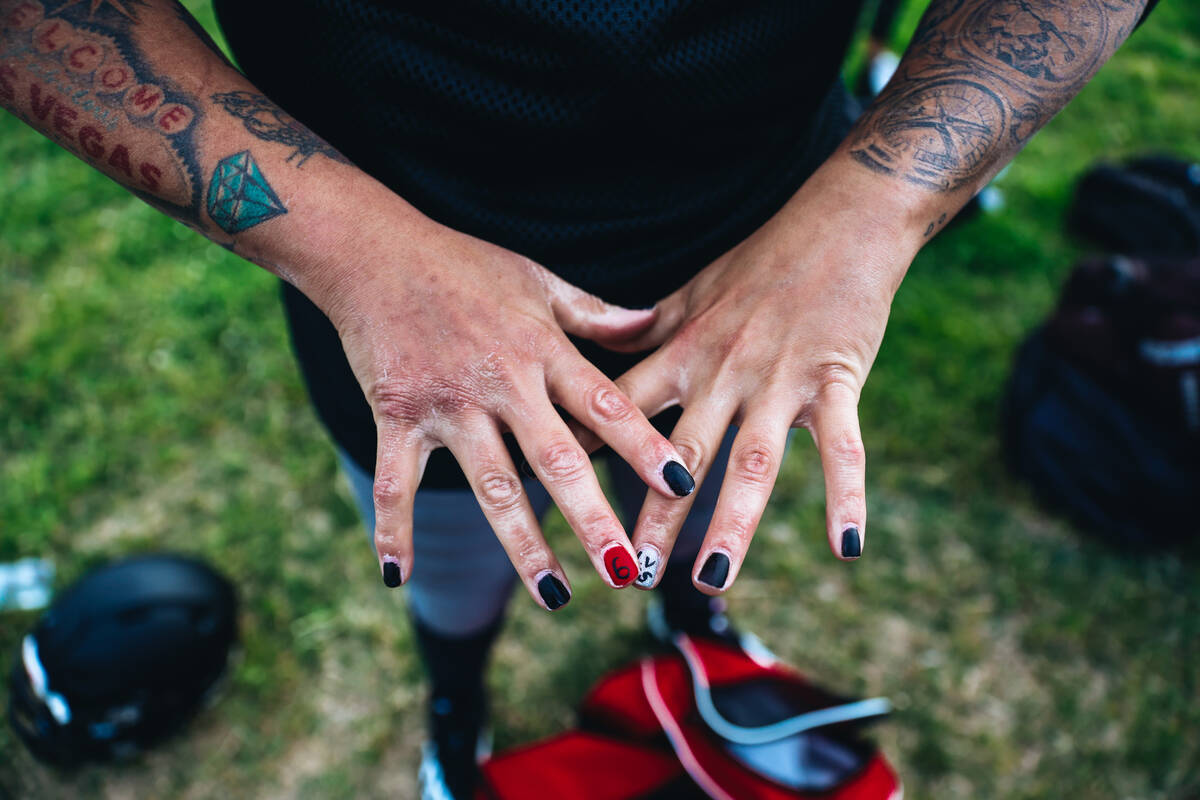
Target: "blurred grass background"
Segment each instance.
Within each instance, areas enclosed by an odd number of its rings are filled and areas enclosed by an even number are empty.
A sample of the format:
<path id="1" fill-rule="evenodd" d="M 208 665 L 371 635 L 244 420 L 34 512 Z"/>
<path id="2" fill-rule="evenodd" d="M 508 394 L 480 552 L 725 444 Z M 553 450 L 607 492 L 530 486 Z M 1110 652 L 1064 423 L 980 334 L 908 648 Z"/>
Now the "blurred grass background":
<path id="1" fill-rule="evenodd" d="M 1087 248 L 1063 234 L 1063 218 L 1074 180 L 1095 160 L 1160 150 L 1200 159 L 1200 11 L 1192 1 L 1168 0 L 1063 114 L 1038 135 L 1000 183 L 1007 206 L 940 235 L 918 258 L 896 300 L 888 334 L 861 404 L 870 460 L 871 536 L 865 559 L 850 567 L 831 560 L 823 537 L 822 477 L 812 447 L 798 437 L 731 601 L 738 621 L 819 681 L 840 691 L 891 696 L 900 711 L 875 733 L 915 798 L 1188 798 L 1200 797 L 1200 584 L 1195 556 L 1115 554 L 1038 508 L 1002 470 L 996 433 L 998 403 L 1014 348 L 1051 307 L 1062 277 Z M 274 279 L 158 214 L 6 114 L 0 116 L 0 561 L 47 555 L 57 562 L 59 587 L 120 554 L 161 548 L 201 555 L 233 578 L 242 593 L 244 652 L 226 694 L 182 736 L 133 763 L 57 775 L 40 767 L 0 727 L 0 792 L 20 797 L 413 797 L 424 693 L 401 601 L 381 586 L 327 440 L 308 405 L 287 345 Z M 591 572 L 557 515 L 548 531 L 576 586 L 575 602 L 552 618 L 517 596 L 491 675 L 498 743 L 502 747 L 557 732 L 572 722 L 574 705 L 597 676 L 644 650 L 643 593 L 607 591 Z M 34 614 L 0 614 L 0 646 L 5 670 Z M 911 33 L 922 4 L 911 4 L 896 39 Z M 186 3 L 215 32 L 208 2 Z"/>

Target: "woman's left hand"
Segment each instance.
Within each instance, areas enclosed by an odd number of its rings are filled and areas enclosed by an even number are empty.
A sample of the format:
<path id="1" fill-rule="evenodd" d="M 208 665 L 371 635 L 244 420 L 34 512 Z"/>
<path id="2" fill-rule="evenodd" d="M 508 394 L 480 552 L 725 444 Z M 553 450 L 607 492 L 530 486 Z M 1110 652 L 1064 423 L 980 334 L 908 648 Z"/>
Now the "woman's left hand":
<path id="1" fill-rule="evenodd" d="M 882 340 L 894 292 L 924 237 L 904 220 L 901 197 L 892 198 L 895 211 L 871 210 L 854 199 L 877 179 L 858 168 L 845 172 L 827 164 L 770 221 L 658 305 L 658 322 L 627 349 L 659 349 L 615 382 L 649 416 L 676 404 L 685 409 L 670 439 L 698 483 L 704 480 L 730 424 L 739 426 L 715 513 L 693 568 L 693 581 L 701 590 L 714 595 L 733 584 L 775 482 L 791 427 L 809 429 L 820 453 L 826 486 L 827 536 L 834 554 L 845 561 L 861 556 L 866 531 L 865 456 L 857 414 L 859 395 Z M 632 538 L 640 563 L 664 564 L 693 499 L 667 500 L 649 492 Z M 645 576 L 638 586 L 650 589 L 662 575 Z"/>

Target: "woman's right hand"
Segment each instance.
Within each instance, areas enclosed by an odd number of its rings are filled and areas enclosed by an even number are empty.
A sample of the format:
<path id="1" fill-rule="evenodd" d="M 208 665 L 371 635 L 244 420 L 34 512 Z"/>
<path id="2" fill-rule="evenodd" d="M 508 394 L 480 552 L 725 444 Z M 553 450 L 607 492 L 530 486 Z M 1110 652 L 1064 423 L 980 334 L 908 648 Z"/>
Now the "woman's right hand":
<path id="1" fill-rule="evenodd" d="M 598 572 L 615 588 L 632 583 L 638 572 L 629 539 L 602 492 L 588 457 L 554 407 L 556 403 L 606 442 L 637 471 L 647 485 L 668 497 L 686 496 L 694 485 L 679 454 L 617 387 L 575 349 L 565 334 L 578 335 L 614 348 L 643 332 L 655 321 L 655 310 L 629 310 L 608 304 L 567 283 L 530 259 L 426 220 L 389 246 L 386 258 L 361 257 L 337 284 L 315 298 L 337 327 L 348 359 L 374 414 L 378 437 L 374 490 L 376 517 L 375 544 L 385 582 L 399 586 L 415 570 L 412 539 L 413 502 L 429 453 L 441 445 L 449 448 L 462 468 L 486 516 L 531 595 L 547 609 L 566 602 L 544 578 L 552 573 L 569 594 L 567 577 L 544 538 L 501 434 L 511 431 L 532 467 L 577 535 Z"/>

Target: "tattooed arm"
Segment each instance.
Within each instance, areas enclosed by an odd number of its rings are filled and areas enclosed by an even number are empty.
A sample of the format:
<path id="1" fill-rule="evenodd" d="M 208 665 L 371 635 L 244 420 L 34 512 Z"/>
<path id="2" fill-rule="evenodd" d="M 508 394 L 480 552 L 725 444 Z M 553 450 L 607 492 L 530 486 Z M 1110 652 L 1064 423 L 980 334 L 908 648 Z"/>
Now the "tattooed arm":
<path id="1" fill-rule="evenodd" d="M 438 225 L 360 170 L 262 95 L 225 61 L 179 4 L 162 0 L 0 0 L 0 105 L 178 220 L 296 285 L 331 318 L 375 416 L 380 447 L 375 475 L 376 547 L 384 580 L 391 587 L 405 581 L 413 568 L 411 530 L 413 497 L 430 450 L 445 445 L 456 455 L 501 541 L 534 599 L 553 610 L 569 598 L 565 574 L 543 539 L 500 432 L 510 429 L 583 542 L 595 568 L 614 586 L 633 581 L 609 565 L 634 562 L 626 535 L 607 503 L 585 454 L 553 407 L 556 402 L 601 435 L 658 491 L 677 496 L 662 470 L 680 458 L 632 404 L 572 347 L 566 332 L 613 344 L 646 328 L 655 313 L 614 308 L 568 284 L 526 258 Z"/>
<path id="2" fill-rule="evenodd" d="M 652 412 L 677 403 L 685 410 L 671 438 L 701 482 L 730 422 L 739 425 L 714 518 L 693 568 L 697 587 L 713 594 L 732 585 L 775 482 L 789 427 L 809 428 L 819 451 L 825 477 L 827 538 L 835 556 L 849 561 L 862 555 L 866 535 L 865 455 L 857 414 L 858 398 L 882 339 L 894 293 L 917 251 L 1095 72 L 1132 30 L 1146 6 L 1144 0 L 933 0 L 895 77 L 841 146 L 769 222 L 659 304 L 659 321 L 635 345 L 660 349 L 617 381 L 640 407 Z M 656 562 L 670 550 L 688 507 L 648 496 L 634 532 L 634 547 Z"/>
<path id="3" fill-rule="evenodd" d="M 350 167 L 342 156 L 264 97 L 256 93 L 177 3 L 137 0 L 0 0 L 0 105 L 172 217 L 302 286 L 322 277 L 303 266 L 302 249 L 344 222 L 319 200 L 351 184 L 383 197 L 384 190 Z M 319 153 L 321 162 L 295 169 Z M 286 216 L 301 209 L 303 219 Z"/>
<path id="4" fill-rule="evenodd" d="M 1146 0 L 937 0 L 930 5 L 894 78 L 860 121 L 848 142 L 849 155 L 858 163 L 880 175 L 898 179 L 932 193 L 922 200 L 932 209 L 923 235 L 931 236 L 962 203 L 982 187 L 1083 86 L 1132 31 L 1144 12 Z"/>

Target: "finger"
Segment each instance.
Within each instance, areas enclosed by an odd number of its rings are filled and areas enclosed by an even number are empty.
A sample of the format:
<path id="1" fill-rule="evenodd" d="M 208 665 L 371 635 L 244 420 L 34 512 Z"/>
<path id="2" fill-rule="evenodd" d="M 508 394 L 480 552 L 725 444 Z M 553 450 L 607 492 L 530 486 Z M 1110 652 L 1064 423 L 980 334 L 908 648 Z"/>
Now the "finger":
<path id="1" fill-rule="evenodd" d="M 637 521 L 633 536 L 633 544 L 638 559 L 639 577 L 635 584 L 640 589 L 652 589 L 658 584 L 682 526 L 693 505 L 697 492 L 681 500 L 669 500 L 653 492 L 648 492 Z M 733 410 L 710 402 L 691 406 L 684 411 L 671 436 L 671 440 L 695 478 L 698 490 L 708 477 L 732 418 Z"/>
<path id="2" fill-rule="evenodd" d="M 411 575 L 413 563 L 412 530 L 414 498 L 429 454 L 432 448 L 421 433 L 411 428 L 386 420 L 377 423 L 377 454 L 373 490 L 375 517 L 374 543 L 384 583 L 391 588 L 399 587 Z"/>
<path id="3" fill-rule="evenodd" d="M 647 357 L 615 380 L 614 383 L 647 418 L 652 418 L 667 408 L 679 404 L 682 398 L 682 388 L 678 377 L 682 369 L 670 358 L 671 354 L 664 350 Z"/>
<path id="4" fill-rule="evenodd" d="M 792 416 L 781 415 L 767 402 L 758 409 L 747 412 L 732 445 L 729 461 L 714 515 L 693 570 L 693 583 L 699 590 L 708 594 L 717 594 L 728 589 L 735 579 L 774 486 L 785 449 Z"/>
<path id="5" fill-rule="evenodd" d="M 658 313 L 655 308 L 641 309 L 630 309 L 611 304 L 571 284 L 543 267 L 539 267 L 545 289 L 557 322 L 562 329 L 568 333 L 592 340 L 604 346 L 619 348 L 621 343 L 637 337 L 649 329 L 656 320 Z"/>
<path id="6" fill-rule="evenodd" d="M 844 383 L 830 383 L 823 389 L 817 399 L 810 424 L 813 437 L 819 451 L 825 480 L 827 535 L 833 554 L 843 560 L 852 560 L 861 556 L 865 538 L 866 505 L 865 496 L 865 451 L 861 436 L 857 411 L 858 392 Z"/>
<path id="7" fill-rule="evenodd" d="M 625 532 L 603 493 L 589 459 L 546 396 L 531 396 L 519 414 L 509 409 L 504 418 L 515 437 L 531 468 L 550 494 L 583 545 L 594 566 L 610 586 L 620 589 L 636 579 L 636 564 Z"/>
<path id="8" fill-rule="evenodd" d="M 637 352 L 655 349 L 671 338 L 685 320 L 687 309 L 689 287 L 685 286 L 662 300 L 655 306 L 656 316 L 644 331 L 629 336 L 620 342 L 620 346 L 604 345 L 610 349 L 626 352 Z"/>
<path id="9" fill-rule="evenodd" d="M 589 455 L 594 453 L 605 445 L 604 441 L 598 436 L 581 423 L 573 419 L 566 420 L 569 429 L 580 445 Z"/>
<path id="10" fill-rule="evenodd" d="M 498 428 L 493 420 L 481 416 L 464 420 L 444 437 L 467 478 L 484 514 L 529 593 L 538 604 L 550 611 L 558 609 L 570 600 L 570 591 L 565 572 L 542 536 L 539 524 Z"/>
<path id="11" fill-rule="evenodd" d="M 634 403 L 627 397 L 598 369 L 583 359 L 570 359 L 565 366 L 553 366 L 547 374 L 547 383 L 551 398 L 613 448 L 638 474 L 647 485 L 664 496 L 675 499 L 688 496 L 695 489 L 695 483 L 680 455 L 667 439 L 655 429 Z"/>

